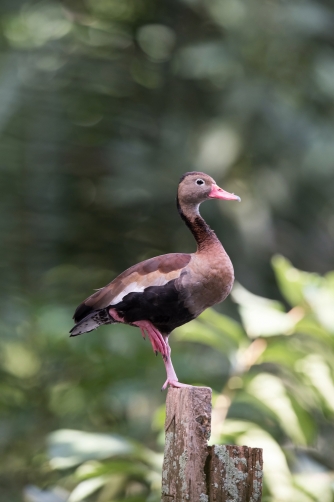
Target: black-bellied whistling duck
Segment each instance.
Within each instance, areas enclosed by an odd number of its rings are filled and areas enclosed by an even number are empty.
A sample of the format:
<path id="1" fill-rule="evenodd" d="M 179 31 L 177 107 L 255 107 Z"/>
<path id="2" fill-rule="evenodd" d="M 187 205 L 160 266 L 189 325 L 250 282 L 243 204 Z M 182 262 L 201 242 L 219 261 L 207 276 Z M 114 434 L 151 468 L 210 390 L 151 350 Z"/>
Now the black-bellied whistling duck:
<path id="1" fill-rule="evenodd" d="M 197 251 L 191 254 L 177 253 L 158 256 L 144 261 L 133 266 L 122 273 L 109 284 L 96 292 L 79 305 L 74 314 L 75 325 L 71 331 L 71 336 L 76 336 L 93 330 L 103 324 L 124 323 L 139 327 L 144 338 L 148 336 L 155 352 L 162 354 L 167 374 L 167 379 L 162 388 L 186 386 L 179 383 L 171 361 L 171 350 L 167 339 L 171 331 L 195 318 L 206 309 L 224 300 L 230 292 L 234 281 L 234 270 L 229 257 L 214 232 L 206 223 L 199 213 L 199 205 L 208 199 L 241 200 L 238 196 L 220 189 L 211 177 L 201 172 L 188 172 L 181 177 L 178 188 L 177 205 L 180 215 L 193 234 L 197 244 Z"/>

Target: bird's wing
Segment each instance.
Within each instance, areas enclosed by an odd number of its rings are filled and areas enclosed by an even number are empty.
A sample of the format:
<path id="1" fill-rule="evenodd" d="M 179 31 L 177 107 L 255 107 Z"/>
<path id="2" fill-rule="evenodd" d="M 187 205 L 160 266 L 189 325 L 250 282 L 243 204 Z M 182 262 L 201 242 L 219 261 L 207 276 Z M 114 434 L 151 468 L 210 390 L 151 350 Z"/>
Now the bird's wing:
<path id="1" fill-rule="evenodd" d="M 154 286 L 162 286 L 168 282 L 179 277 L 182 271 L 187 265 L 191 258 L 191 254 L 179 253 L 174 253 L 163 255 L 152 258 L 139 263 L 126 270 L 110 283 L 96 292 L 79 305 L 74 314 L 74 319 L 76 323 L 80 321 L 93 311 L 105 308 L 109 306 L 115 305 L 121 301 L 123 297 L 132 292 L 143 292 L 147 287 Z"/>

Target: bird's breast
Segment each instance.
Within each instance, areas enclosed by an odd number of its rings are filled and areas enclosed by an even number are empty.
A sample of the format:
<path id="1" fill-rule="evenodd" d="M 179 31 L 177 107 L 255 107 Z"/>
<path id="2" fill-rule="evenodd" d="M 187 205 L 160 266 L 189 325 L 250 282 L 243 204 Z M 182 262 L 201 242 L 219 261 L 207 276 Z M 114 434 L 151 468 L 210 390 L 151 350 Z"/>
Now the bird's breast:
<path id="1" fill-rule="evenodd" d="M 234 280 L 234 271 L 233 266 L 229 257 L 223 248 L 217 250 L 209 255 L 203 256 L 195 252 L 184 274 L 180 279 L 180 291 L 184 299 L 184 302 L 189 311 L 196 317 L 207 308 L 223 301 L 228 295 L 232 288 Z"/>

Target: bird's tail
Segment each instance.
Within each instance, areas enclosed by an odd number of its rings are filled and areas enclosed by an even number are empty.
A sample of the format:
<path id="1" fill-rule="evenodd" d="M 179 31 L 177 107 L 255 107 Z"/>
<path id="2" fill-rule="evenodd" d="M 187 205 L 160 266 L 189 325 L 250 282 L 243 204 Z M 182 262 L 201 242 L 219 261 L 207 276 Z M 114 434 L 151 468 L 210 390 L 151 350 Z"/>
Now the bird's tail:
<path id="1" fill-rule="evenodd" d="M 70 335 L 71 337 L 79 335 L 93 330 L 104 324 L 111 324 L 116 321 L 109 315 L 108 309 L 102 309 L 100 310 L 96 310 L 92 312 L 85 317 L 76 324 L 70 331 Z"/>

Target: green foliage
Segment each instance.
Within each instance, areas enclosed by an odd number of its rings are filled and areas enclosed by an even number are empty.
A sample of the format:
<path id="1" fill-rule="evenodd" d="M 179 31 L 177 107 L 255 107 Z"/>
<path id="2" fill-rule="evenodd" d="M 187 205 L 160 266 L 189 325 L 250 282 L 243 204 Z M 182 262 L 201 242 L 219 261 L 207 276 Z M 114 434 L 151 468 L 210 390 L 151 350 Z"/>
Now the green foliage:
<path id="1" fill-rule="evenodd" d="M 221 361 L 228 359 L 224 388 L 219 385 L 220 378 L 214 386 L 214 399 L 211 443 L 245 444 L 264 448 L 264 502 L 278 502 L 292 500 L 299 502 L 329 502 L 333 500 L 331 468 L 334 430 L 334 378 L 333 367 L 334 355 L 333 332 L 329 330 L 329 321 L 323 310 L 318 311 L 320 302 L 317 297 L 333 293 L 332 275 L 321 276 L 299 271 L 280 255 L 272 260 L 283 296 L 291 304 L 287 310 L 281 303 L 255 296 L 237 284 L 232 294 L 239 307 L 242 324 L 213 310 L 205 311 L 198 320 L 177 329 L 173 337 L 177 356 L 179 349 L 187 347 L 187 354 L 199 346 L 197 364 L 205 365 L 205 351 L 208 346 L 211 354 L 218 353 Z M 96 343 L 94 335 L 88 339 L 89 352 L 78 344 L 75 348 L 61 337 L 57 336 L 57 344 L 52 346 L 53 358 L 60 343 L 70 355 L 65 367 L 75 368 L 75 377 L 67 375 L 68 383 L 50 382 L 48 407 L 49 413 L 56 415 L 58 424 L 67 416 L 67 422 L 72 415 L 83 424 L 83 415 L 90 415 L 92 423 L 88 428 L 111 429 L 116 433 L 83 432 L 75 428 L 58 430 L 48 436 L 48 461 L 37 462 L 36 467 L 44 472 L 44 480 L 49 486 L 52 476 L 58 485 L 57 490 L 68 502 L 91 501 L 159 501 L 162 454 L 143 446 L 145 434 L 141 431 L 141 441 L 126 438 L 138 434 L 138 423 L 131 429 L 131 416 L 125 414 L 126 427 L 120 427 L 116 420 L 103 424 L 102 418 L 107 416 L 106 403 L 91 405 L 92 394 L 87 383 L 80 383 L 89 364 L 94 366 L 94 372 L 109 372 L 103 355 L 108 346 L 100 347 L 108 340 L 101 336 Z M 4 350 L 3 369 L 29 388 L 29 381 L 43 374 L 43 359 L 39 351 L 34 350 L 21 340 L 13 347 L 9 344 Z M 161 449 L 163 441 L 164 406 L 156 407 L 153 423 L 146 404 L 141 412 L 147 421 L 152 424 L 160 446 L 152 444 L 154 450 Z M 123 406 L 141 406 L 137 388 L 134 395 L 125 383 L 120 381 Z M 26 501 L 31 502 L 47 502 L 54 491 L 36 492 L 37 488 L 26 488 Z M 15 398 L 24 410 L 29 406 L 22 391 Z M 128 366 L 138 364 L 138 352 L 128 356 Z M 102 384 L 105 377 L 96 385 L 100 393 L 94 397 L 98 403 L 104 392 Z M 114 414 L 120 403 L 115 406 L 114 396 L 108 394 Z M 97 405 L 100 423 L 94 423 L 95 411 Z M 114 362 L 113 356 L 108 354 L 108 359 Z M 14 393 L 7 391 L 13 401 Z"/>
<path id="2" fill-rule="evenodd" d="M 252 295 L 237 285 L 233 297 L 238 304 L 243 325 L 249 337 L 248 346 L 239 349 L 237 353 L 229 355 L 238 361 L 222 394 L 217 397 L 215 409 L 221 420 L 213 429 L 213 442 L 224 441 L 263 447 L 265 466 L 265 500 L 333 501 L 331 464 L 328 460 L 328 448 L 332 446 L 334 409 L 334 378 L 333 367 L 334 355 L 332 313 L 329 298 L 333 298 L 333 287 L 330 274 L 324 277 L 296 270 L 284 257 L 276 256 L 272 261 L 282 295 L 290 305 L 290 310 L 283 310 L 283 305 Z"/>
<path id="3" fill-rule="evenodd" d="M 158 462 L 152 451 L 160 451 L 164 395 L 157 391 L 164 380 L 163 366 L 133 328 L 108 327 L 70 341 L 67 336 L 74 307 L 85 297 L 139 260 L 167 252 L 194 250 L 193 241 L 173 207 L 178 177 L 187 170 L 200 169 L 212 174 L 219 184 L 242 197 L 242 204 L 207 203 L 202 210 L 229 253 L 240 283 L 233 291 L 242 321 L 240 325 L 234 304 L 226 300 L 220 312 L 210 311 L 172 336 L 173 361 L 180 381 L 209 385 L 215 390 L 216 438 L 266 445 L 266 501 L 311 500 L 331 501 L 327 470 L 334 470 L 332 417 L 333 411 L 333 307 L 334 272 L 319 276 L 334 268 L 333 171 L 333 101 L 334 97 L 333 6 L 329 0 L 308 1 L 216 0 L 2 0 L 0 7 L 0 158 L 1 303 L 0 376 L 0 500 L 20 501 L 25 486 L 25 502 L 59 502 L 91 492 L 86 500 L 148 500 L 158 498 Z M 63 471 L 47 458 L 46 436 L 60 430 L 112 435 L 130 447 L 128 452 L 101 460 L 93 446 L 88 460 Z M 267 264 L 273 252 L 281 252 L 300 268 L 319 274 L 301 272 L 280 256 L 273 259 L 274 275 Z M 151 452 L 152 462 L 136 451 Z"/>

